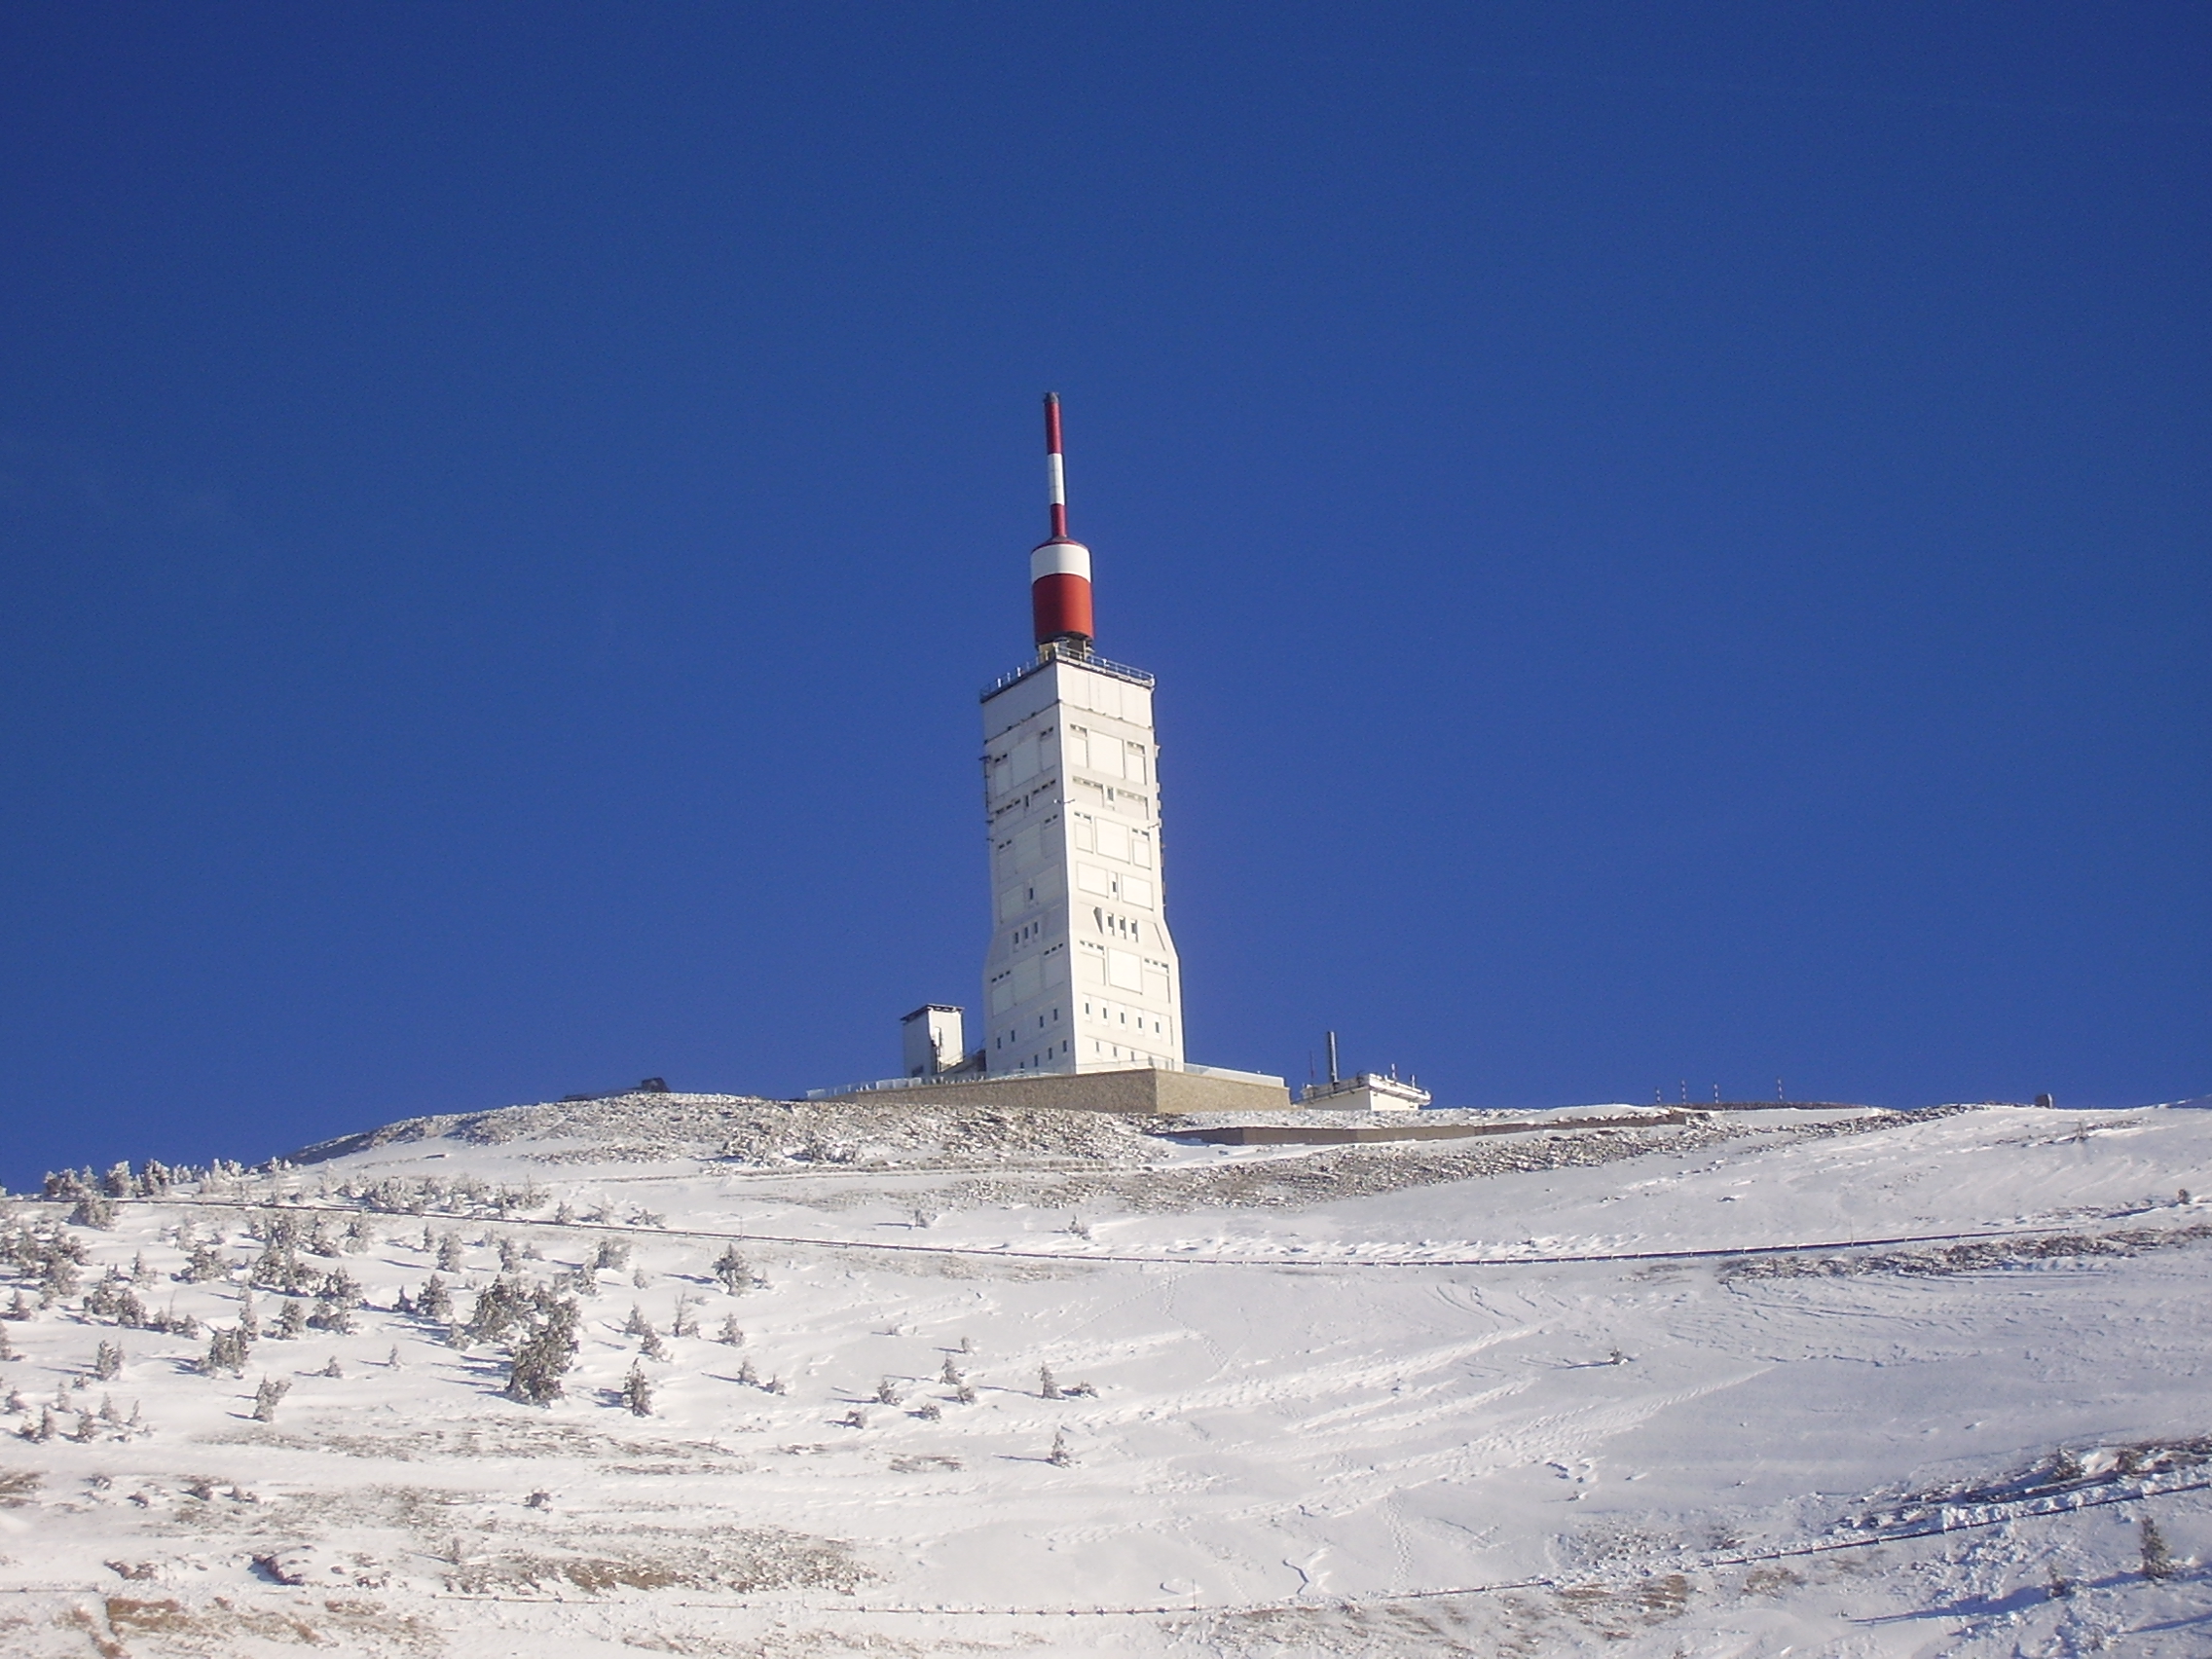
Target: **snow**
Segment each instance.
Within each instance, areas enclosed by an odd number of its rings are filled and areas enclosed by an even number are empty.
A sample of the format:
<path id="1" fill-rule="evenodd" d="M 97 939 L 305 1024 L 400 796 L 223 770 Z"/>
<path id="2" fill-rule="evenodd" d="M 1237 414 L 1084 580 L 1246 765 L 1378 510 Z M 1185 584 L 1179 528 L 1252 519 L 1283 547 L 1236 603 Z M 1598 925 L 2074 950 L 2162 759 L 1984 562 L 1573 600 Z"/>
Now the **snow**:
<path id="1" fill-rule="evenodd" d="M 263 1170 L 117 1202 L 112 1228 L 69 1224 L 70 1202 L 7 1201 L 18 1267 L 58 1235 L 84 1246 L 77 1288 L 41 1309 L 35 1271 L 0 1368 L 0 1641 L 10 1653 L 737 1653 L 2187 1655 L 2212 1648 L 2212 1420 L 2206 1286 L 2212 1194 L 2212 1113 L 2187 1105 L 2081 1115 L 2017 1107 L 1715 1113 L 1687 1124 L 1333 1147 L 1196 1145 L 1107 1115 L 778 1104 L 725 1096 L 634 1096 L 396 1124 Z M 457 1314 L 498 1275 L 501 1239 L 528 1282 L 583 1283 L 581 1354 L 549 1407 L 505 1398 L 509 1348 L 397 1310 L 458 1247 Z M 283 1296 L 252 1291 L 260 1331 L 241 1375 L 203 1373 L 211 1328 L 234 1327 L 273 1212 L 334 1252 L 298 1254 L 316 1279 L 343 1269 L 365 1298 L 347 1331 L 275 1335 Z M 146 1311 L 200 1322 L 191 1336 L 116 1325 L 100 1278 L 138 1260 Z M 189 1246 L 220 1236 L 217 1277 L 185 1278 Z M 2173 1559 L 2163 1577 L 2142 1572 L 2146 1518 Z M 634 1365 L 651 1382 L 649 1417 L 619 1401 Z M 733 1295 L 712 1266 L 733 1240 L 747 1267 Z M 290 1384 L 269 1421 L 252 1415 L 263 1379 Z M 121 1345 L 120 1374 L 92 1377 L 99 1343 Z M 641 1357 L 633 1306 L 666 1357 Z M 698 1335 L 671 1334 L 680 1296 Z"/>

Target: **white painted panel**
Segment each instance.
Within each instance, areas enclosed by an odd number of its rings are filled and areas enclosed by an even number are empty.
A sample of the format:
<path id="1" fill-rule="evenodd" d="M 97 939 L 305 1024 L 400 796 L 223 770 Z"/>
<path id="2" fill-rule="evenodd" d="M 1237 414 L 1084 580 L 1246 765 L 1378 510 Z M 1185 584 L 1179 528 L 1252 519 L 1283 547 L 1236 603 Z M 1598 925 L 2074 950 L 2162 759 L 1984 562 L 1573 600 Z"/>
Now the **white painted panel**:
<path id="1" fill-rule="evenodd" d="M 1164 972 L 1147 967 L 1144 971 L 1144 991 L 1147 997 L 1155 1002 L 1165 1003 L 1170 994 L 1169 977 Z"/>
<path id="2" fill-rule="evenodd" d="M 1036 776 L 1039 769 L 1039 740 L 1034 736 L 1028 736 L 1015 745 L 1010 757 L 1011 770 L 1010 785 L 1017 786 Z"/>
<path id="3" fill-rule="evenodd" d="M 1078 726 L 1069 726 L 1064 735 L 1063 749 L 1067 764 L 1075 769 L 1088 767 L 1088 746 L 1089 735 L 1085 728 Z"/>
<path id="4" fill-rule="evenodd" d="M 1013 858 L 1014 872 L 1025 873 L 1036 867 L 1043 861 L 1038 827 L 1033 825 L 1020 830 L 1014 839 Z"/>
<path id="5" fill-rule="evenodd" d="M 1153 844 L 1151 831 L 1135 830 L 1131 832 L 1130 862 L 1141 868 L 1151 868 L 1153 864 Z"/>
<path id="6" fill-rule="evenodd" d="M 1150 782 L 1147 753 L 1143 745 L 1131 744 L 1127 746 L 1125 774 L 1131 782 Z"/>
<path id="7" fill-rule="evenodd" d="M 1096 850 L 1096 820 L 1087 813 L 1075 813 L 1073 817 L 1073 829 L 1074 844 L 1078 851 L 1091 852 Z"/>
<path id="8" fill-rule="evenodd" d="M 1108 982 L 1115 987 L 1131 991 L 1141 991 L 1144 987 L 1144 975 L 1141 958 L 1133 952 L 1109 947 L 1107 952 L 1108 964 Z"/>
<path id="9" fill-rule="evenodd" d="M 1106 871 L 1096 866 L 1079 863 L 1077 866 L 1077 881 L 1081 891 L 1101 896 L 1111 896 L 1113 891 L 1111 880 Z"/>
<path id="10" fill-rule="evenodd" d="M 1015 964 L 1011 980 L 1014 1002 L 1020 1003 L 1035 997 L 1042 988 L 1042 977 L 1039 960 L 1033 957 Z"/>
<path id="11" fill-rule="evenodd" d="M 1001 979 L 991 987 L 991 1006 L 994 1014 L 1004 1014 L 1013 1007 L 1014 1001 L 1013 985 L 1010 979 Z"/>
<path id="12" fill-rule="evenodd" d="M 1153 727 L 1152 692 L 1149 688 L 1138 686 L 1124 686 L 1120 712 L 1122 717 L 1131 724 L 1149 728 Z"/>
<path id="13" fill-rule="evenodd" d="M 1081 956 L 1080 977 L 1085 984 L 1104 984 L 1106 977 L 1104 957 L 1098 952 L 1087 950 Z"/>
<path id="14" fill-rule="evenodd" d="M 1001 890 L 998 899 L 998 921 L 1002 924 L 1012 922 L 1026 906 L 1027 884 L 1017 883 Z"/>
<path id="15" fill-rule="evenodd" d="M 1086 676 L 1089 682 L 1090 694 L 1089 706 L 1098 713 L 1113 718 L 1119 718 L 1123 716 L 1124 687 L 1122 682 L 1100 676 Z"/>
<path id="16" fill-rule="evenodd" d="M 1089 770 L 1106 778 L 1119 779 L 1124 776 L 1123 757 L 1123 746 L 1119 741 L 1100 735 L 1089 744 Z"/>
<path id="17" fill-rule="evenodd" d="M 1125 861 L 1129 859 L 1129 831 L 1126 827 L 1111 820 L 1101 820 L 1097 826 L 1097 850 L 1102 854 Z"/>
<path id="18" fill-rule="evenodd" d="M 1131 874 L 1124 876 L 1121 881 L 1122 897 L 1130 904 L 1149 909 L 1153 906 L 1153 885 L 1151 880 Z"/>

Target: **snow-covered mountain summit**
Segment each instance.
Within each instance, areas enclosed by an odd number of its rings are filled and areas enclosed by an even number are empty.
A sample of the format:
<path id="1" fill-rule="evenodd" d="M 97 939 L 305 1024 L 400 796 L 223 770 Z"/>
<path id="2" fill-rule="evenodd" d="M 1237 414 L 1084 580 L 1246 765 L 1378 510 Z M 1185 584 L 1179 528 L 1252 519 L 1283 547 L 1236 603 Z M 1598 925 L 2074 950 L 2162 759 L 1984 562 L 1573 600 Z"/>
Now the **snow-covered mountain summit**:
<path id="1" fill-rule="evenodd" d="M 4 1206 L 0 1632 L 19 1654 L 683 1652 L 1923 1654 L 2204 1653 L 2212 1640 L 2212 1309 L 2211 1112 L 2183 1106 L 2088 1115 L 2011 1107 L 1735 1111 L 1403 1144 L 1219 1147 L 1106 1114 L 790 1104 L 716 1095 L 642 1094 L 410 1121 L 311 1149 L 265 1168 L 67 1177 Z"/>

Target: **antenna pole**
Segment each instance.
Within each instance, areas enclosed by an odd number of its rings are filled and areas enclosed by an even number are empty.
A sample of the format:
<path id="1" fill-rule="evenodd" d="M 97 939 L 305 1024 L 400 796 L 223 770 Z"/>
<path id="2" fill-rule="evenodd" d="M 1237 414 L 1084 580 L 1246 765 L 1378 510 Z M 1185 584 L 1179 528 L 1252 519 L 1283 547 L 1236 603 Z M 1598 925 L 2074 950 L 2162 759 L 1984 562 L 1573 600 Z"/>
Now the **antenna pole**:
<path id="1" fill-rule="evenodd" d="M 1047 393 L 1045 397 L 1045 414 L 1051 537 L 1064 540 L 1068 535 L 1060 407 L 1056 393 Z"/>

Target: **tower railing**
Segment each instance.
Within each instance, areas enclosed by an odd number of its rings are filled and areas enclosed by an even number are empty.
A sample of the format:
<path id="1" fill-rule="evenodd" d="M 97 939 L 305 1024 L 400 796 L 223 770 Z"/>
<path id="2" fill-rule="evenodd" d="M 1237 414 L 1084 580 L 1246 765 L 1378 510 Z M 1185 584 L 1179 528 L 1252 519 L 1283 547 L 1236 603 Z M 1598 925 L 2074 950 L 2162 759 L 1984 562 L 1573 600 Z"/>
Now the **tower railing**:
<path id="1" fill-rule="evenodd" d="M 1155 684 L 1155 677 L 1149 672 L 1106 659 L 1088 651 L 1057 641 L 1039 645 L 1036 659 L 1005 673 L 981 691 L 980 697 L 985 700 L 1054 662 L 1086 669 L 1148 688 Z"/>

